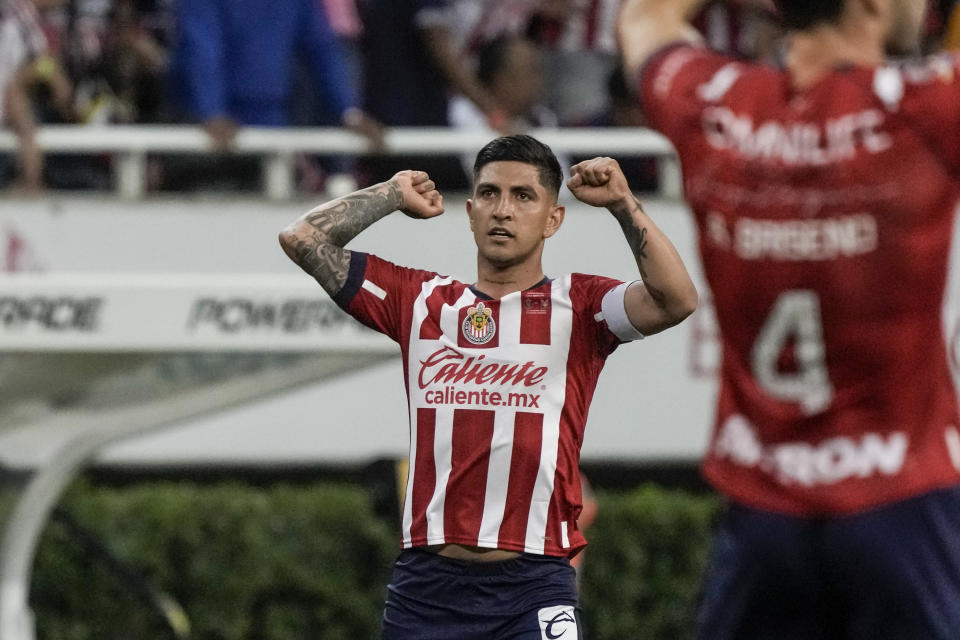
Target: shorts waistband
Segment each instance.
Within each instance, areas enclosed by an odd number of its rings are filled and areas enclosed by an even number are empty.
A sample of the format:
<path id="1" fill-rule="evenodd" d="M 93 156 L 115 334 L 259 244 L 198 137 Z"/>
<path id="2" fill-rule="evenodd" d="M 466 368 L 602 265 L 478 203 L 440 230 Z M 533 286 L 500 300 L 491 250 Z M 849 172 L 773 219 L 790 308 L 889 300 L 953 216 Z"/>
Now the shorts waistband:
<path id="1" fill-rule="evenodd" d="M 568 558 L 525 553 L 517 557 L 505 560 L 488 562 L 476 562 L 446 557 L 422 548 L 404 549 L 397 558 L 398 563 L 411 562 L 430 569 L 458 575 L 498 575 L 528 568 L 534 565 L 541 567 L 552 565 L 570 567 Z"/>

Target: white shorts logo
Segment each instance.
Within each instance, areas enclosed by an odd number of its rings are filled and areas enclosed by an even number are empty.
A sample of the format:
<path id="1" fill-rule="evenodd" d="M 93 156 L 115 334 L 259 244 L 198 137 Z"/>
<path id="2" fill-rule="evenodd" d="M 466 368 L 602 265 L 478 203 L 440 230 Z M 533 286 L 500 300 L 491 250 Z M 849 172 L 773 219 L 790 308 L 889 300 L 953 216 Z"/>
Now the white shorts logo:
<path id="1" fill-rule="evenodd" d="M 542 608 L 537 612 L 543 640 L 579 640 L 578 630 L 573 606 L 567 605 Z"/>

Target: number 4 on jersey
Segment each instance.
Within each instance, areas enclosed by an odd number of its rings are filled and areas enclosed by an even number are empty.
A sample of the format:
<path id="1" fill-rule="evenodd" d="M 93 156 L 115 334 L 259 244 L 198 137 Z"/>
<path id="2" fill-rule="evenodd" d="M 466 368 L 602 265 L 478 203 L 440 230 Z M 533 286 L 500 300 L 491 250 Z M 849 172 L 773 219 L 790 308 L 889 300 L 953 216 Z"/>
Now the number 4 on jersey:
<path id="1" fill-rule="evenodd" d="M 808 414 L 815 414 L 825 409 L 831 402 L 834 392 L 826 367 L 819 298 L 815 292 L 807 290 L 786 291 L 778 298 L 755 343 L 752 354 L 752 367 L 754 376 L 759 385 L 770 395 L 782 401 L 799 403 Z M 793 366 L 787 371 L 782 366 L 782 354 L 793 346 Z"/>

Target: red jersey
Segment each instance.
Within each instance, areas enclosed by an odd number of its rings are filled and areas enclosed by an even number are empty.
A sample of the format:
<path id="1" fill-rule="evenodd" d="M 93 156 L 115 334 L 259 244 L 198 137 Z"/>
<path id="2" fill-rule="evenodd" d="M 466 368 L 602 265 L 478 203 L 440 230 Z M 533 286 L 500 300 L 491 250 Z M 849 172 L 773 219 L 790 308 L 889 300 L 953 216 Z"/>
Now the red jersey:
<path id="1" fill-rule="evenodd" d="M 466 284 L 435 273 L 400 267 L 371 255 L 354 252 L 348 282 L 335 300 L 359 321 L 397 341 L 402 349 L 411 435 L 409 470 L 402 517 L 403 548 L 452 543 L 558 556 L 571 556 L 586 544 L 577 524 L 582 505 L 578 461 L 589 404 L 605 359 L 622 341 L 641 336 L 624 327 L 623 292 L 628 285 L 608 278 L 576 274 L 542 282 L 530 289 L 492 300 Z"/>
<path id="2" fill-rule="evenodd" d="M 682 161 L 686 195 L 696 219 L 702 261 L 715 303 L 723 345 L 716 419 L 704 468 L 707 479 L 732 498 L 758 508 L 801 515 L 850 513 L 957 483 L 960 478 L 960 418 L 949 369 L 941 317 L 960 167 L 960 65 L 953 57 L 937 57 L 909 67 L 839 68 L 805 91 L 794 90 L 787 71 L 745 63 L 689 45 L 663 49 L 644 69 L 638 82 L 649 123 L 671 139 Z"/>

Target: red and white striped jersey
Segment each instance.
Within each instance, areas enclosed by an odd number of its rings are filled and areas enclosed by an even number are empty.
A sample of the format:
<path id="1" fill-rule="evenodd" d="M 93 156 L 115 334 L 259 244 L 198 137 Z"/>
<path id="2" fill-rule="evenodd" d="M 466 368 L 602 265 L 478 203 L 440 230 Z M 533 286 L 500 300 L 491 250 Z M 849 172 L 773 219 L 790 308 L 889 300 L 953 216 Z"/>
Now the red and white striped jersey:
<path id="1" fill-rule="evenodd" d="M 357 320 L 399 342 L 403 356 L 411 438 L 409 468 L 402 518 L 403 548 L 453 543 L 558 556 L 571 556 L 587 543 L 576 524 L 582 507 L 578 462 L 589 405 L 605 359 L 621 342 L 640 337 L 623 312 L 623 293 L 628 285 L 608 278 L 578 274 L 543 281 L 534 287 L 493 300 L 467 284 L 436 273 L 400 267 L 372 255 L 354 252 L 348 282 L 334 300 Z"/>

